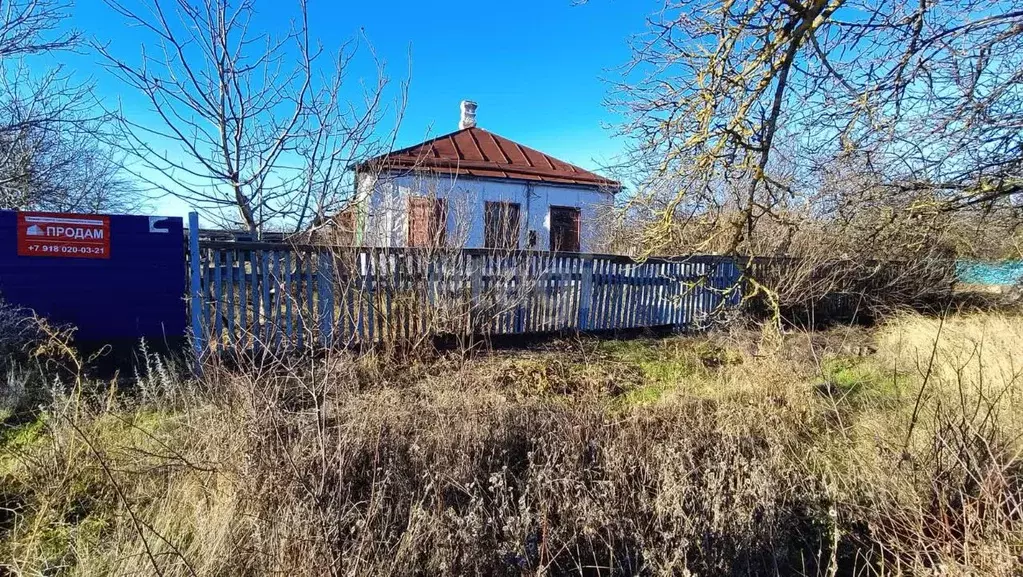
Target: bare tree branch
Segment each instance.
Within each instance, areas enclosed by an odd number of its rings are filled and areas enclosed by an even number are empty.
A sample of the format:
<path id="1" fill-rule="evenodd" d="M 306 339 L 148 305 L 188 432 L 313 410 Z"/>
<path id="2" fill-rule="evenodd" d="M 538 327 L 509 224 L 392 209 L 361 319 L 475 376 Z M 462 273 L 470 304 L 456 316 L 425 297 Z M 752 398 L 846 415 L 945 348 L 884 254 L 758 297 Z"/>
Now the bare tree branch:
<path id="1" fill-rule="evenodd" d="M 147 183 L 214 215 L 231 210 L 237 215 L 220 224 L 243 227 L 258 235 L 268 227 L 299 230 L 318 225 L 354 200 L 354 188 L 346 166 L 372 146 L 379 123 L 386 110 L 383 100 L 387 83 L 383 63 L 377 61 L 377 77 L 358 106 L 350 102 L 352 85 L 347 79 L 359 43 L 350 41 L 331 54 L 310 37 L 306 1 L 296 0 L 296 16 L 288 31 L 275 35 L 252 29 L 254 10 L 252 1 L 204 0 L 196 4 L 151 0 L 142 9 L 113 0 L 106 2 L 127 21 L 151 35 L 138 60 L 130 60 L 98 45 L 110 71 L 145 97 L 158 123 L 122 120 L 118 142 L 137 161 L 136 174 Z"/>
<path id="2" fill-rule="evenodd" d="M 0 0 L 0 207 L 17 209 L 96 212 L 101 211 L 130 211 L 138 207 L 138 188 L 121 170 L 121 158 L 97 139 L 106 120 L 102 112 L 97 113 L 90 86 L 74 83 L 61 66 L 54 66 L 42 73 L 31 57 L 76 48 L 80 38 L 77 32 L 66 28 L 69 18 L 69 4 L 58 0 Z"/>

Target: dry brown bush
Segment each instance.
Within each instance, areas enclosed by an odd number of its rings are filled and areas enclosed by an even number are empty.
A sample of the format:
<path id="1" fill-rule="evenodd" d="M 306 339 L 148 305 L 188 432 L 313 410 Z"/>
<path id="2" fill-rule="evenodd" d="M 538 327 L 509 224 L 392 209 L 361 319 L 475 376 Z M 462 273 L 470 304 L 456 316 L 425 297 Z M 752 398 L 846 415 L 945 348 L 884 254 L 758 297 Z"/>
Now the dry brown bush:
<path id="1" fill-rule="evenodd" d="M 1023 336 L 1020 318 L 988 315 L 937 321 L 912 317 L 888 324 L 876 338 L 857 332 L 791 335 L 782 351 L 770 354 L 742 333 L 633 342 L 566 341 L 550 350 L 392 366 L 379 357 L 338 354 L 316 359 L 292 359 L 242 372 L 210 366 L 201 382 L 182 381 L 156 364 L 140 376 L 136 394 L 114 394 L 106 388 L 57 401 L 36 421 L 7 432 L 0 469 L 5 514 L 0 521 L 0 556 L 12 573 L 211 575 L 294 574 L 390 575 L 877 574 L 1013 575 L 1020 555 L 1021 504 L 1019 373 L 1010 345 Z M 859 352 L 864 340 L 879 353 Z"/>

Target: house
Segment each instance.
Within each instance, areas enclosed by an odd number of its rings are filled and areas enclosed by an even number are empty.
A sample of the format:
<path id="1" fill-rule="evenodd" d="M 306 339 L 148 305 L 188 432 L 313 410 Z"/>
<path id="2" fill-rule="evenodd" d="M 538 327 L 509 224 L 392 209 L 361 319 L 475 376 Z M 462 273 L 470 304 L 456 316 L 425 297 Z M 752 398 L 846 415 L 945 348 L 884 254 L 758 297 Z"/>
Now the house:
<path id="1" fill-rule="evenodd" d="M 459 130 L 360 163 L 355 167 L 357 196 L 361 225 L 357 240 L 364 245 L 390 247 L 415 246 L 446 246 L 472 248 L 525 249 L 592 252 L 598 239 L 601 218 L 607 215 L 621 184 L 478 127 L 475 120 L 476 103 L 463 101 Z"/>

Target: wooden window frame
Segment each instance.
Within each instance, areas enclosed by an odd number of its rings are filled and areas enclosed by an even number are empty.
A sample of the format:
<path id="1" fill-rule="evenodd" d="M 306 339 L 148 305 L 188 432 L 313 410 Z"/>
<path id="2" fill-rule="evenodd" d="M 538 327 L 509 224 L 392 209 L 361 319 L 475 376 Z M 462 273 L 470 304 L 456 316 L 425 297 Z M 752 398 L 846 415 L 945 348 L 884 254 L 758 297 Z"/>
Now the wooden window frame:
<path id="1" fill-rule="evenodd" d="M 484 201 L 484 248 L 502 250 L 518 250 L 520 245 L 520 238 L 522 227 L 522 212 L 520 203 L 503 201 Z M 491 224 L 495 208 L 498 212 L 498 224 Z M 509 216 L 512 212 L 510 207 L 514 207 L 515 221 L 511 222 Z"/>
<path id="2" fill-rule="evenodd" d="M 448 209 L 446 199 L 427 196 L 409 196 L 407 203 L 407 230 L 406 243 L 407 247 L 432 248 L 445 246 L 447 239 L 447 223 Z M 416 225 L 417 203 L 427 203 L 426 210 L 427 218 L 425 234 L 426 238 L 425 242 L 420 242 Z"/>
<path id="3" fill-rule="evenodd" d="M 552 252 L 581 252 L 581 207 L 554 205 L 550 205 L 548 208 L 549 226 L 549 250 Z M 555 219 L 554 215 L 555 211 L 562 211 L 574 213 L 574 235 L 575 245 L 571 250 L 561 247 L 554 246 L 558 239 L 554 233 L 555 229 Z"/>

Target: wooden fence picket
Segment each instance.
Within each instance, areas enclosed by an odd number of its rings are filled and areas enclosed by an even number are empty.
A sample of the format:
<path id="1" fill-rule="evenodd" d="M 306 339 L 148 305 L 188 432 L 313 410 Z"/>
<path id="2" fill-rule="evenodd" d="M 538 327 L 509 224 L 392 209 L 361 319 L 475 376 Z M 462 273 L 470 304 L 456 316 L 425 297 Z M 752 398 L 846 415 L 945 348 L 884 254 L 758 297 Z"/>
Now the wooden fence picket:
<path id="1" fill-rule="evenodd" d="M 192 269 L 199 272 L 193 284 L 199 298 L 193 298 L 193 324 L 203 331 L 204 342 L 214 351 L 233 350 L 292 349 L 389 343 L 412 343 L 434 334 L 517 334 L 562 331 L 610 331 L 659 326 L 687 329 L 705 327 L 713 315 L 742 301 L 736 288 L 742 268 L 729 258 L 712 256 L 652 258 L 639 262 L 621 256 L 471 249 L 426 251 L 422 249 L 344 248 L 276 243 L 199 241 Z"/>

